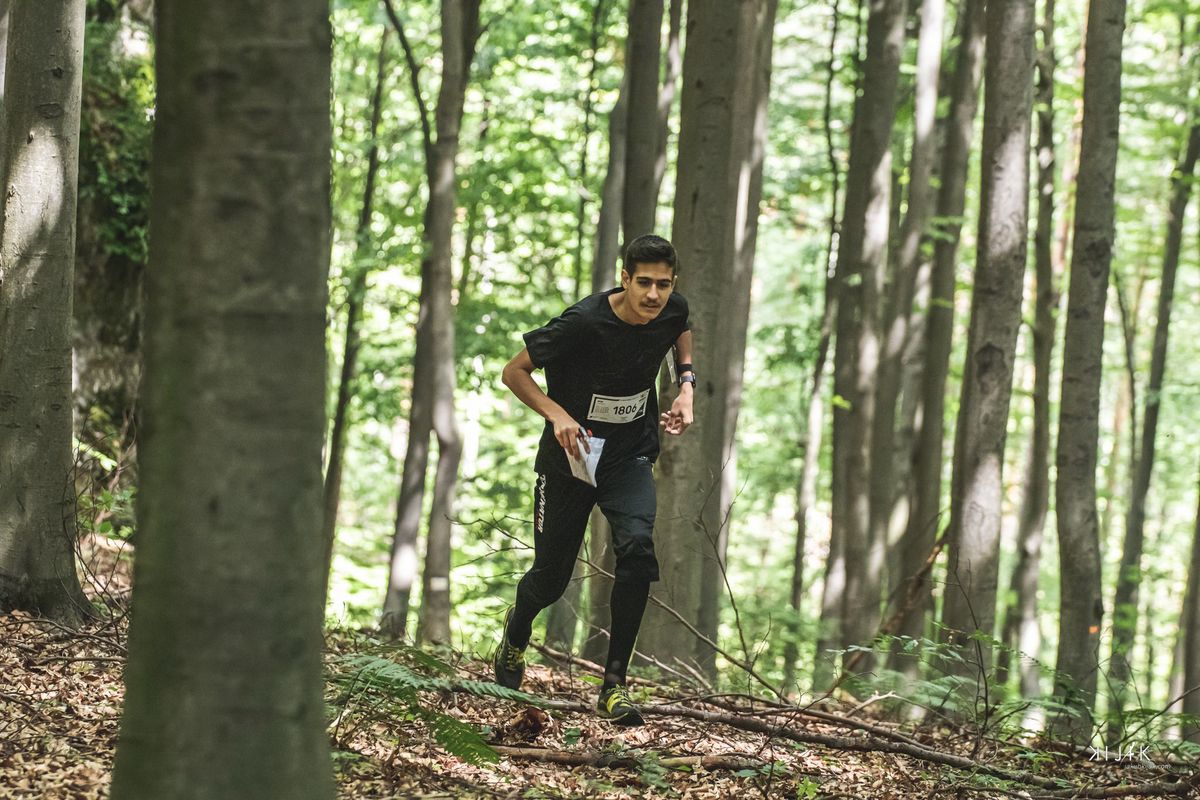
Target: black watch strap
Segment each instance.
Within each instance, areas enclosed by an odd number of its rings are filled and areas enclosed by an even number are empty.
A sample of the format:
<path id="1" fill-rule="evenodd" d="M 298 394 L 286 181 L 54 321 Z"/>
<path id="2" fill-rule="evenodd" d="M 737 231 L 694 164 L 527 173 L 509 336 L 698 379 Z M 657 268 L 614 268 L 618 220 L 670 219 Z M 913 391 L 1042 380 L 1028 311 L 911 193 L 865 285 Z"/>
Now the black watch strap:
<path id="1" fill-rule="evenodd" d="M 678 384 L 680 387 L 684 383 L 690 383 L 695 389 L 696 383 L 696 377 L 693 371 L 689 370 L 689 374 L 681 375 L 678 380 Z"/>

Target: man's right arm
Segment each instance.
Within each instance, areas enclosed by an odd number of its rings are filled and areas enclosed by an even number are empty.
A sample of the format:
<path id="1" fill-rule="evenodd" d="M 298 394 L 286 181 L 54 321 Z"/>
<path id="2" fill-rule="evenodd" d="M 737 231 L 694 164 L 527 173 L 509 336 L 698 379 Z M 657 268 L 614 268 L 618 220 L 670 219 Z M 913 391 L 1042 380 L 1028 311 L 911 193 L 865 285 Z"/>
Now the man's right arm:
<path id="1" fill-rule="evenodd" d="M 552 424 L 555 438 L 564 449 L 575 458 L 579 458 L 579 438 L 585 435 L 581 426 L 556 402 L 543 392 L 531 374 L 536 368 L 532 361 L 527 348 L 523 349 L 507 363 L 502 372 L 502 381 L 518 399 Z M 585 450 L 587 446 L 585 439 L 584 444 Z"/>

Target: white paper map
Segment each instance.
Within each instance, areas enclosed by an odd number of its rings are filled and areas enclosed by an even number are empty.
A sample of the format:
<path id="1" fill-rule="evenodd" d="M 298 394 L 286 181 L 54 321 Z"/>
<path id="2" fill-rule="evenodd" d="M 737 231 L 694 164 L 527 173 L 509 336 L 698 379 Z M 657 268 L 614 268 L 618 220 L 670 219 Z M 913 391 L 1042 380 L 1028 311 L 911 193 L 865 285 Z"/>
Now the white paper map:
<path id="1" fill-rule="evenodd" d="M 591 485 L 596 487 L 596 471 L 605 442 L 603 438 L 588 436 L 581 437 L 578 443 L 580 458 L 574 458 L 568 450 L 567 455 L 568 460 L 573 476 Z M 585 451 L 584 442 L 585 440 L 590 448 L 590 452 Z"/>

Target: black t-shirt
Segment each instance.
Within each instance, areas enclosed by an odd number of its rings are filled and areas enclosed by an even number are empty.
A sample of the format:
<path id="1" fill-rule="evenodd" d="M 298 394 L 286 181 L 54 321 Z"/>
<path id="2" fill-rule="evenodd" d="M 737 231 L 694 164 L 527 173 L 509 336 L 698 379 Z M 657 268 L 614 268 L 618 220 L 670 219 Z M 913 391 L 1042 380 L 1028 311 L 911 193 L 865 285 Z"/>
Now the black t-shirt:
<path id="1" fill-rule="evenodd" d="M 623 289 L 617 288 L 586 297 L 543 326 L 523 335 L 533 365 L 545 371 L 548 395 L 594 436 L 606 439 L 598 469 L 605 470 L 618 463 L 640 457 L 656 458 L 659 452 L 656 382 L 661 361 L 681 334 L 689 328 L 687 300 L 673 291 L 658 317 L 644 325 L 629 324 L 617 317 L 608 298 Z M 546 422 L 534 468 L 539 472 L 571 473 L 565 452 L 554 436 L 552 423 Z"/>

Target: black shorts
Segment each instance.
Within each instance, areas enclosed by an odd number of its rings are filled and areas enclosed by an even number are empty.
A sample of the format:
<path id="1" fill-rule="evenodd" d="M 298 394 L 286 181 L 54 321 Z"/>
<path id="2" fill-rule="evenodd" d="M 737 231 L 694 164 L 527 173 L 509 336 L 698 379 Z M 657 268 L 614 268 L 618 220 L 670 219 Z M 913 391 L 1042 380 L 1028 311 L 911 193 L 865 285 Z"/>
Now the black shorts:
<path id="1" fill-rule="evenodd" d="M 652 533 L 656 511 L 656 499 L 652 462 L 647 458 L 639 458 L 602 471 L 596 488 L 568 474 L 544 473 L 537 476 L 534 495 L 534 565 L 522 580 L 523 590 L 530 592 L 538 605 L 545 607 L 561 596 L 570 580 L 592 508 L 598 505 L 610 524 L 616 561 L 616 582 L 650 582 L 659 580 L 659 566 L 654 552 Z"/>

